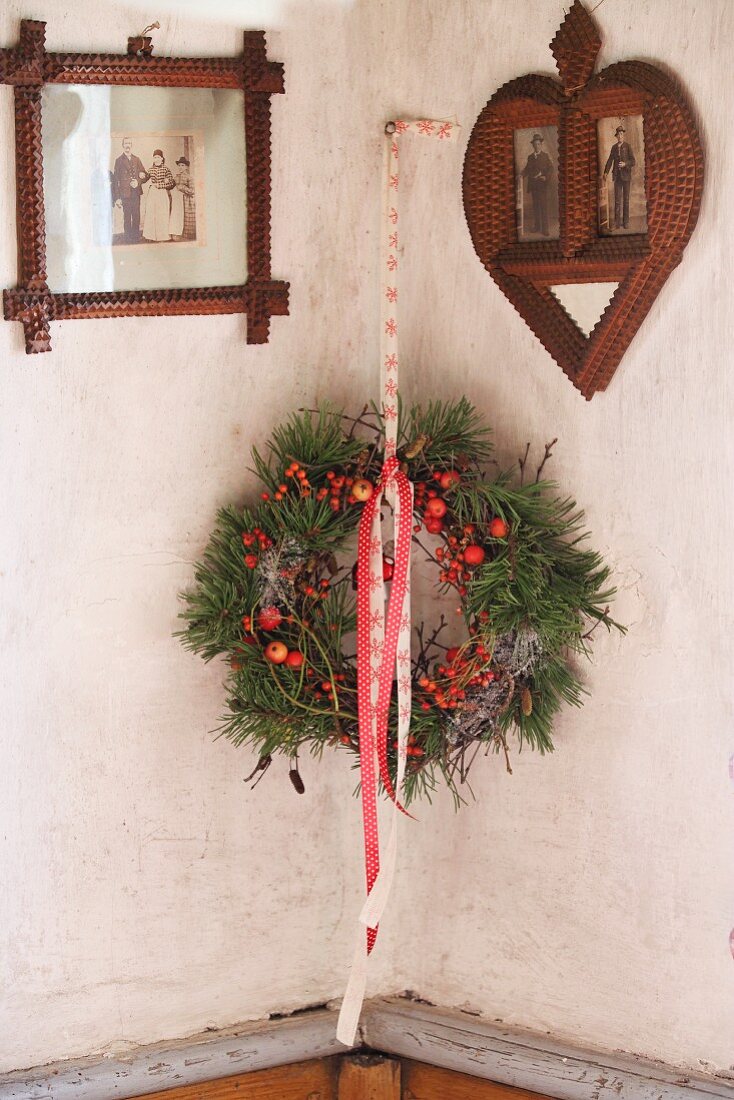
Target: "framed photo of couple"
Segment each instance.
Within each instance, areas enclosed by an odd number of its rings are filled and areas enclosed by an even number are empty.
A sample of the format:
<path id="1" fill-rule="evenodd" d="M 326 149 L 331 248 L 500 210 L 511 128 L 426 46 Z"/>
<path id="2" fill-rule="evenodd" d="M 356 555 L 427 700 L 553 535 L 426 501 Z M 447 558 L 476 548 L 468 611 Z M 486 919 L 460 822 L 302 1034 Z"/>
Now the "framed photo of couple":
<path id="1" fill-rule="evenodd" d="M 246 313 L 248 343 L 268 341 L 270 316 L 288 313 L 288 283 L 272 279 L 270 251 L 270 96 L 283 90 L 283 66 L 267 60 L 264 33 L 245 32 L 243 56 L 231 58 L 153 58 L 150 38 L 129 39 L 127 55 L 52 54 L 45 51 L 45 23 L 23 20 L 18 48 L 0 50 L 0 81 L 15 85 L 19 263 L 18 287 L 4 292 L 5 318 L 23 322 L 28 353 L 50 350 L 50 322 L 70 318 L 186 314 Z"/>

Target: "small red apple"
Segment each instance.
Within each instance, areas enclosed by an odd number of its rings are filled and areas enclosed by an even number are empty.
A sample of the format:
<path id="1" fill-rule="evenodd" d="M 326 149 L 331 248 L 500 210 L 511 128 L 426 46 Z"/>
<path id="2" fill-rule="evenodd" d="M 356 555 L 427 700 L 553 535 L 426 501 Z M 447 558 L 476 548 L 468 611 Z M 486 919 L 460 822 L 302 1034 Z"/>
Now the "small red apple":
<path id="1" fill-rule="evenodd" d="M 485 551 L 481 546 L 474 544 L 469 544 L 464 551 L 464 560 L 467 565 L 472 566 L 478 566 L 485 560 Z"/>
<path id="2" fill-rule="evenodd" d="M 285 661 L 286 666 L 291 668 L 298 669 L 304 664 L 304 656 L 299 650 L 293 650 L 288 652 Z"/>
<path id="3" fill-rule="evenodd" d="M 442 519 L 445 515 L 447 511 L 447 506 L 445 501 L 439 497 L 433 497 L 428 500 L 426 504 L 426 515 L 434 519 Z"/>
<path id="4" fill-rule="evenodd" d="M 439 483 L 442 489 L 447 490 L 454 489 L 461 482 L 461 476 L 455 469 L 442 473 Z"/>
<path id="5" fill-rule="evenodd" d="M 496 517 L 491 520 L 489 527 L 489 532 L 492 537 L 501 539 L 506 537 L 509 531 L 509 526 L 501 517 Z"/>
<path id="6" fill-rule="evenodd" d="M 365 502 L 370 499 L 374 492 L 374 488 L 371 482 L 365 478 L 357 478 L 353 483 L 351 488 L 352 496 L 359 502 Z"/>
<path id="7" fill-rule="evenodd" d="M 279 609 L 273 605 L 261 609 L 258 616 L 258 624 L 260 628 L 265 631 L 269 631 L 276 630 L 282 621 L 282 615 Z"/>
<path id="8" fill-rule="evenodd" d="M 265 648 L 264 653 L 266 658 L 272 663 L 278 665 L 284 663 L 288 656 L 288 650 L 286 645 L 282 642 L 275 641 L 268 644 Z"/>

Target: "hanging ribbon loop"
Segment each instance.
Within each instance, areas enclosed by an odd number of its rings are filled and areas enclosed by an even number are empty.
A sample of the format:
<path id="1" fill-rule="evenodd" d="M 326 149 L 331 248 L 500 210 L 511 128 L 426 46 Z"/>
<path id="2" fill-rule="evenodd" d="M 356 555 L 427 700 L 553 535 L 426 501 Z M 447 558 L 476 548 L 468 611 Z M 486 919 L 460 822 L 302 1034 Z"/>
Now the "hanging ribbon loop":
<path id="1" fill-rule="evenodd" d="M 398 437 L 398 370 L 397 273 L 399 260 L 397 195 L 399 183 L 398 136 L 408 131 L 444 140 L 449 139 L 457 123 L 427 120 L 399 121 L 385 125 L 385 184 L 383 194 L 383 288 L 381 318 L 381 383 L 385 459 L 379 482 L 363 510 L 358 531 L 357 574 L 357 694 L 361 785 L 367 896 L 360 918 L 361 927 L 337 1028 L 337 1039 L 348 1047 L 353 1045 L 366 988 L 367 960 L 376 942 L 378 926 L 388 898 L 396 866 L 398 819 L 406 813 L 399 800 L 405 775 L 411 708 L 410 613 L 410 556 L 413 518 L 413 489 L 396 456 Z M 395 563 L 386 615 L 380 506 L 385 499 L 393 510 Z M 378 777 L 393 805 L 390 834 L 381 866 L 377 801 Z M 390 713 L 395 679 L 397 683 L 397 765 L 394 785 L 389 771 L 389 739 Z"/>

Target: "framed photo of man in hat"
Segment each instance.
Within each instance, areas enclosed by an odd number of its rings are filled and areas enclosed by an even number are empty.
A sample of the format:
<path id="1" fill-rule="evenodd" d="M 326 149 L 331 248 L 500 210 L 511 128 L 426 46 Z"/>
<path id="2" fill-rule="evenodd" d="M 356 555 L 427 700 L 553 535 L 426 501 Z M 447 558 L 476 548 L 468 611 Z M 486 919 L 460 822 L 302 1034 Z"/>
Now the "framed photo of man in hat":
<path id="1" fill-rule="evenodd" d="M 557 126 L 545 126 L 514 130 L 514 142 L 516 197 L 517 239 L 522 242 L 529 241 L 558 240 L 560 230 L 558 195 L 558 130 Z"/>
<path id="2" fill-rule="evenodd" d="M 645 158 L 642 115 L 636 115 L 620 118 L 600 118 L 597 123 L 597 139 L 599 162 L 599 230 L 601 235 L 643 234 L 647 232 L 647 213 L 645 187 Z"/>

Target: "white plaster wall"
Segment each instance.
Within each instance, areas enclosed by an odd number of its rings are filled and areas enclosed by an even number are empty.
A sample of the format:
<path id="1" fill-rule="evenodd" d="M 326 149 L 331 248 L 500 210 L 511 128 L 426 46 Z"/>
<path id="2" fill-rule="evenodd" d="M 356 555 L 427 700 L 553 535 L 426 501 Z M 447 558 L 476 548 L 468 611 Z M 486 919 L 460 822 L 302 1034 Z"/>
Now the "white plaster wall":
<path id="1" fill-rule="evenodd" d="M 547 46 L 564 14 L 558 0 L 391 0 L 345 4 L 282 1 L 248 22 L 267 26 L 270 56 L 286 63 L 288 95 L 274 99 L 274 274 L 291 280 L 291 319 L 273 319 L 270 345 L 248 349 L 240 317 L 75 322 L 55 327 L 53 354 L 27 359 L 18 326 L 0 323 L 0 603 L 3 763 L 0 779 L 1 1071 L 181 1035 L 327 999 L 342 991 L 362 879 L 357 807 L 347 762 L 337 756 L 304 768 L 308 794 L 299 799 L 281 770 L 249 794 L 241 781 L 253 760 L 209 736 L 221 704 L 220 669 L 204 666 L 173 642 L 178 591 L 189 579 L 219 505 L 245 495 L 247 453 L 284 411 L 328 396 L 353 405 L 375 394 L 377 354 L 377 245 L 381 122 L 396 113 L 457 116 L 465 127 L 458 147 L 405 142 L 405 251 L 402 336 L 411 366 L 407 397 L 470 395 L 494 422 L 499 455 L 510 461 L 527 442 L 560 437 L 552 472 L 586 506 L 596 545 L 616 564 L 628 639 L 599 637 L 586 708 L 559 721 L 555 756 L 516 759 L 513 778 L 491 759 L 476 770 L 476 801 L 455 818 L 444 797 L 405 827 L 401 879 L 375 961 L 373 993 L 409 986 L 441 1004 L 470 1004 L 495 1018 L 700 1069 L 727 1070 L 732 1062 L 734 888 L 729 866 L 733 792 L 726 773 L 732 742 L 731 422 L 732 244 L 731 65 L 734 7 L 728 0 L 607 0 L 597 14 L 605 39 L 602 64 L 630 55 L 663 62 L 681 74 L 700 115 L 708 156 L 708 180 L 699 229 L 608 389 L 588 404 L 576 393 L 481 269 L 466 232 L 459 195 L 463 146 L 477 113 L 498 85 L 527 71 L 551 69 Z M 13 43 L 21 16 L 48 19 L 47 48 L 114 51 L 162 9 L 77 0 L 0 0 L 0 42 Z M 167 0 L 156 40 L 158 53 L 235 53 L 241 41 L 233 22 L 194 23 Z M 15 281 L 12 96 L 0 87 L 0 284 Z"/>

